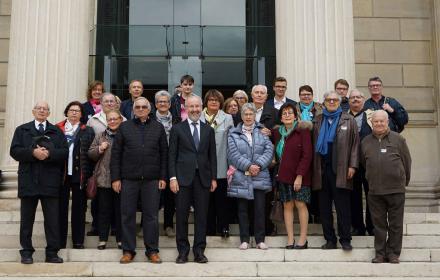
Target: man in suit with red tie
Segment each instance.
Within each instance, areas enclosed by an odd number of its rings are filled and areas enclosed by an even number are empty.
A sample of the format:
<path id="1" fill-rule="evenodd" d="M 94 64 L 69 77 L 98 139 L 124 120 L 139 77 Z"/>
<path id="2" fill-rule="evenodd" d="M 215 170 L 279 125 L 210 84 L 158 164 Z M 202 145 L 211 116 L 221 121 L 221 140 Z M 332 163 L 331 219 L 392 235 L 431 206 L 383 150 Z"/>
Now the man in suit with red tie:
<path id="1" fill-rule="evenodd" d="M 217 188 L 216 175 L 217 175 L 215 133 L 213 129 L 208 125 L 200 121 L 202 106 L 202 99 L 198 96 L 194 95 L 186 99 L 185 108 L 188 113 L 188 119 L 173 126 L 170 133 L 169 154 L 169 165 L 170 187 L 172 191 L 176 194 L 176 241 L 179 254 L 175 263 L 187 263 L 190 249 L 190 244 L 188 240 L 188 221 L 189 211 L 191 204 L 194 206 L 195 222 L 194 220 L 194 240 L 193 247 L 194 261 L 198 263 L 205 263 L 209 262 L 204 253 L 206 246 L 206 236 L 207 218 L 209 202 L 209 191 L 213 192 Z"/>

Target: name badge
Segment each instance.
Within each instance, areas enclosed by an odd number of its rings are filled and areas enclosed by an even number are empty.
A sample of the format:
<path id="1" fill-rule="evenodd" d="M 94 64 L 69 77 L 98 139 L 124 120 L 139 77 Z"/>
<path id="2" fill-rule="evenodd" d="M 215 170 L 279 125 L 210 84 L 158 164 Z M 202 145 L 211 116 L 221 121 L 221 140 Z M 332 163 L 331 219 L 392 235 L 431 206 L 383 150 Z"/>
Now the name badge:
<path id="1" fill-rule="evenodd" d="M 387 149 L 381 149 L 381 153 L 386 153 L 387 151 Z"/>
<path id="2" fill-rule="evenodd" d="M 347 126 L 341 126 L 341 130 L 347 130 Z"/>

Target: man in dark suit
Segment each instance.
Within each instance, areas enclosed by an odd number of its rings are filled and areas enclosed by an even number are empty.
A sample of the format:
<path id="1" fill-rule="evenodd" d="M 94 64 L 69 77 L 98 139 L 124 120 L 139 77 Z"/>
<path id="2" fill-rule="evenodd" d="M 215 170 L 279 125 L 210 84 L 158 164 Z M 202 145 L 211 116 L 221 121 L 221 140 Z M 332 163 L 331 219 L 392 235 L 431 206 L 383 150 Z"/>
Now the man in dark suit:
<path id="1" fill-rule="evenodd" d="M 298 103 L 293 100 L 286 97 L 287 83 L 287 82 L 286 78 L 282 77 L 276 77 L 273 85 L 274 97 L 267 100 L 266 105 L 274 108 L 278 110 L 279 110 L 282 105 L 286 103 L 290 103 L 294 105 Z"/>
<path id="2" fill-rule="evenodd" d="M 19 162 L 18 175 L 18 196 L 21 202 L 20 211 L 21 220 L 20 225 L 21 262 L 24 264 L 33 264 L 33 258 L 32 257 L 34 250 L 32 243 L 32 233 L 36 209 L 39 201 L 41 202 L 44 218 L 44 226 L 47 244 L 46 251 L 46 262 L 53 263 L 62 263 L 63 259 L 57 256 L 60 246 L 59 213 L 59 196 L 63 179 L 65 162 L 68 157 L 68 147 L 67 142 L 63 133 L 60 129 L 47 121 L 50 111 L 48 104 L 45 102 L 37 102 L 33 109 L 34 121 L 21 125 L 16 128 L 11 145 L 10 152 L 11 157 Z"/>
<path id="3" fill-rule="evenodd" d="M 204 253 L 206 246 L 206 236 L 207 218 L 209 203 L 209 191 L 213 192 L 217 186 L 216 178 L 217 172 L 216 155 L 215 132 L 211 127 L 200 121 L 202 106 L 202 101 L 200 97 L 194 95 L 187 98 L 185 104 L 185 108 L 188 113 L 188 119 L 173 126 L 170 133 L 169 162 L 170 187 L 172 192 L 176 193 L 176 241 L 179 254 L 175 263 L 187 263 L 190 248 L 190 244 L 188 240 L 188 222 L 189 210 L 191 203 L 194 207 L 195 215 L 194 225 L 195 229 L 193 247 L 194 261 L 200 263 L 205 263 L 209 262 Z"/>

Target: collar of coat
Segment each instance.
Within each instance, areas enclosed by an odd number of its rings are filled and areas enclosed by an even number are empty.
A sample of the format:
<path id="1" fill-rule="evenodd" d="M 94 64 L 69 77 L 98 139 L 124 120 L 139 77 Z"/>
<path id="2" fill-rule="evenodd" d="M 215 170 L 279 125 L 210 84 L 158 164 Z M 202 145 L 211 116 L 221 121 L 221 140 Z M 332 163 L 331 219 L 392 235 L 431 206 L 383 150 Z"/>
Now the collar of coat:
<path id="1" fill-rule="evenodd" d="M 65 125 L 67 121 L 67 120 L 68 119 L 64 120 L 56 124 L 56 126 L 60 129 L 61 129 L 62 132 L 65 133 Z M 81 130 L 85 130 L 86 129 L 86 125 L 85 125 L 81 123 L 80 122 L 79 126 Z"/>
<path id="2" fill-rule="evenodd" d="M 231 129 L 231 133 L 234 133 L 243 134 L 242 129 L 243 124 L 242 122 L 238 124 L 236 128 Z M 261 124 L 262 123 L 257 122 L 255 122 L 255 125 L 254 130 L 257 129 L 261 129 L 265 127 Z"/>

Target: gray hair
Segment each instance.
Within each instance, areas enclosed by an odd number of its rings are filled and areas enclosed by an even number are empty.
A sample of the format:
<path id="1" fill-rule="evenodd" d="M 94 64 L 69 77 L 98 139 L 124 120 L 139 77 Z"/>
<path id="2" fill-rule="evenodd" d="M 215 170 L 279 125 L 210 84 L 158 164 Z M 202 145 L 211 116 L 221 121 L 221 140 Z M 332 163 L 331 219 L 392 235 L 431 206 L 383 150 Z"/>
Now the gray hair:
<path id="1" fill-rule="evenodd" d="M 236 90 L 233 95 L 234 98 L 239 97 L 245 97 L 246 99 L 247 100 L 248 100 L 248 96 L 245 91 L 241 90 Z"/>
<path id="2" fill-rule="evenodd" d="M 325 92 L 323 96 L 324 100 L 330 95 L 333 94 L 337 95 L 337 96 L 339 100 L 340 103 L 342 99 L 342 98 L 336 91 L 332 90 L 330 91 Z"/>
<path id="3" fill-rule="evenodd" d="M 49 111 L 50 113 L 50 107 L 48 103 L 49 102 L 43 101 L 37 101 L 34 106 L 33 109 L 37 108 L 38 107 L 40 106 L 38 105 L 45 103 L 43 104 L 47 106 L 48 113 Z"/>
<path id="4" fill-rule="evenodd" d="M 249 110 L 253 112 L 255 115 L 257 112 L 257 110 L 254 104 L 252 103 L 245 103 L 241 108 L 241 115 L 242 117 L 245 112 L 245 111 Z"/>
<path id="5" fill-rule="evenodd" d="M 185 101 L 185 107 L 187 107 L 187 104 L 189 100 L 194 98 L 198 100 L 201 106 L 203 106 L 203 102 L 200 96 L 193 94 L 191 94 Z"/>
<path id="6" fill-rule="evenodd" d="M 106 92 L 104 93 L 103 93 L 100 99 L 100 102 L 103 103 L 104 98 L 107 96 L 111 96 L 115 101 L 115 102 L 117 101 L 115 95 L 110 92 Z"/>
<path id="7" fill-rule="evenodd" d="M 167 97 L 169 102 L 171 98 L 171 95 L 165 90 L 161 90 L 157 92 L 156 91 L 155 98 L 155 103 L 157 103 L 159 98 L 162 97 Z"/>
<path id="8" fill-rule="evenodd" d="M 134 109 L 136 102 L 140 101 L 141 100 L 142 100 L 146 101 L 148 109 L 149 110 L 151 111 L 151 105 L 147 98 L 146 98 L 142 96 L 138 97 L 134 100 L 133 105 L 133 109 Z"/>
<path id="9" fill-rule="evenodd" d="M 387 120 L 389 119 L 388 114 L 385 110 L 377 110 L 373 112 L 371 116 L 372 121 L 375 117 L 382 115 L 385 116 Z"/>
<path id="10" fill-rule="evenodd" d="M 363 92 L 358 89 L 355 88 L 355 89 L 350 90 L 349 95 L 350 98 L 353 92 L 354 93 L 360 93 L 358 94 L 364 98 L 366 97 L 364 96 Z"/>
<path id="11" fill-rule="evenodd" d="M 256 89 L 258 87 L 262 87 L 265 93 L 267 94 L 268 90 L 267 92 L 267 87 L 265 85 L 257 84 L 259 85 L 254 85 L 252 88 L 251 92 L 253 93 Z"/>

